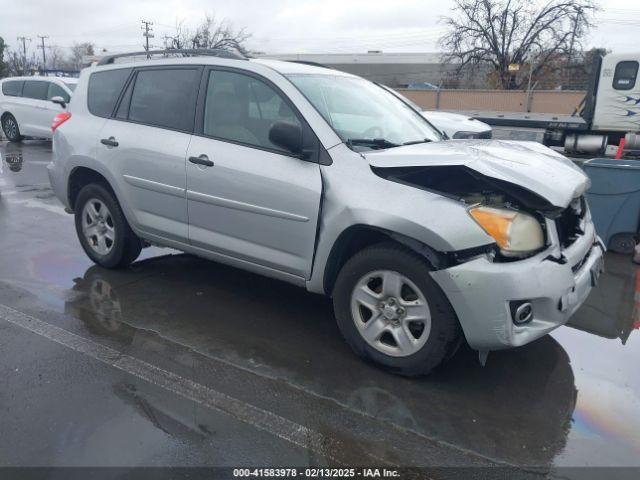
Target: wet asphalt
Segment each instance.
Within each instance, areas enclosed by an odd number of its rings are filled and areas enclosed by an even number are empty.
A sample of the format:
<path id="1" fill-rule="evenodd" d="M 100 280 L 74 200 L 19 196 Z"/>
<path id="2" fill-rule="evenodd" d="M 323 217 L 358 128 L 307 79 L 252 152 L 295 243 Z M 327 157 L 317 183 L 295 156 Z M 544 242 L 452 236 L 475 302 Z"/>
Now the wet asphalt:
<path id="1" fill-rule="evenodd" d="M 638 270 L 629 257 L 608 253 L 601 283 L 568 325 L 525 347 L 490 354 L 486 367 L 481 367 L 474 352 L 464 347 L 450 362 L 428 377 L 411 380 L 391 375 L 355 357 L 339 335 L 329 300 L 289 285 L 166 249 L 148 248 L 128 270 L 108 271 L 92 264 L 77 242 L 72 216 L 65 213 L 49 187 L 45 168 L 51 157 L 50 142 L 27 141 L 20 145 L 1 142 L 2 170 L 0 174 L 0 466 L 292 466 L 345 464 L 456 467 L 515 466 L 527 473 L 532 467 L 559 477 L 571 476 L 563 467 L 640 467 L 640 317 L 634 307 L 634 298 L 640 300 Z"/>

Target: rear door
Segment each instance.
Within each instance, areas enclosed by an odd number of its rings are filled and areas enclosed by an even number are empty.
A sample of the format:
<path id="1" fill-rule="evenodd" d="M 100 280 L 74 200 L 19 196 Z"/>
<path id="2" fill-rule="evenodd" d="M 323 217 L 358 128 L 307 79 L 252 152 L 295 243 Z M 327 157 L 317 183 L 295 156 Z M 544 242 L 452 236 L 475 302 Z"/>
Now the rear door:
<path id="1" fill-rule="evenodd" d="M 195 106 L 202 68 L 198 66 L 167 66 L 136 69 L 123 93 L 117 110 L 102 129 L 98 150 L 100 158 L 116 176 L 125 202 L 133 214 L 135 226 L 142 231 L 166 239 L 188 243 L 185 161 L 193 127 Z"/>
<path id="2" fill-rule="evenodd" d="M 212 68 L 205 71 L 198 105 L 196 130 L 187 155 L 187 191 L 190 241 L 194 246 L 301 277 L 307 277 L 311 270 L 322 185 L 318 162 L 300 160 L 269 141 L 269 131 L 274 122 L 289 122 L 302 127 L 306 144 L 317 154 L 319 143 L 296 109 L 278 88 L 265 79 L 249 73 L 232 69 Z"/>
<path id="3" fill-rule="evenodd" d="M 1 90 L 2 88 L 2 94 L 0 97 L 0 114 L 7 112 L 11 113 L 20 124 L 21 120 L 22 104 L 23 103 L 22 96 L 22 91 L 24 83 L 24 80 L 17 80 L 5 79 L 2 83 Z"/>

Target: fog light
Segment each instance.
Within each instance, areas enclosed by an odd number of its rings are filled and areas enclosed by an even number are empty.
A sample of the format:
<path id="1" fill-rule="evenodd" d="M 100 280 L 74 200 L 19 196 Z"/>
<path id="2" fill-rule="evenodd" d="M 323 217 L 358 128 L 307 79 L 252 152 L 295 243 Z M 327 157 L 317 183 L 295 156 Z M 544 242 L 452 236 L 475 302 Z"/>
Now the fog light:
<path id="1" fill-rule="evenodd" d="M 513 323 L 516 325 L 523 325 L 528 323 L 532 321 L 533 317 L 533 306 L 530 301 L 526 300 L 522 301 L 514 301 L 510 302 L 510 309 Z"/>

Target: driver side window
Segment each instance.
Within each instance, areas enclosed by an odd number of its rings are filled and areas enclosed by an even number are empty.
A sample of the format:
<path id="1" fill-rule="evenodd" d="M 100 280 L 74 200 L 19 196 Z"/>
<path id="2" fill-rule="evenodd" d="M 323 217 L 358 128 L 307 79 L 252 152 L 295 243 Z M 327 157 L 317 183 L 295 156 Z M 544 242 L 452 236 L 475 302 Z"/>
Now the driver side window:
<path id="1" fill-rule="evenodd" d="M 301 127 L 300 122 L 293 111 L 280 95 L 271 86 L 251 76 L 234 72 L 213 70 L 209 74 L 204 110 L 203 134 L 211 137 L 268 149 L 283 151 L 281 147 L 275 145 L 269 139 L 269 132 L 273 124 L 277 122 L 285 122 L 295 124 Z"/>

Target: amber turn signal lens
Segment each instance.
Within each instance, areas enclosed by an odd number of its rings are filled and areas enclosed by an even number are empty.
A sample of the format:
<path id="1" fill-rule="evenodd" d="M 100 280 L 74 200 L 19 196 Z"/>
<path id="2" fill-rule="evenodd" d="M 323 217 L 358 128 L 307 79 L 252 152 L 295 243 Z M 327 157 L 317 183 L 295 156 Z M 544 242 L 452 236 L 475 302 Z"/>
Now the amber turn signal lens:
<path id="1" fill-rule="evenodd" d="M 493 237 L 504 255 L 511 256 L 523 256 L 544 247 L 544 236 L 539 220 L 528 214 L 513 210 L 479 206 L 470 209 L 469 213 L 476 222 L 484 229 L 486 233 Z"/>

